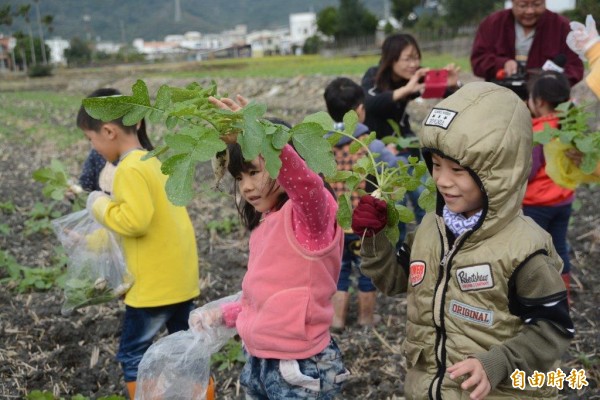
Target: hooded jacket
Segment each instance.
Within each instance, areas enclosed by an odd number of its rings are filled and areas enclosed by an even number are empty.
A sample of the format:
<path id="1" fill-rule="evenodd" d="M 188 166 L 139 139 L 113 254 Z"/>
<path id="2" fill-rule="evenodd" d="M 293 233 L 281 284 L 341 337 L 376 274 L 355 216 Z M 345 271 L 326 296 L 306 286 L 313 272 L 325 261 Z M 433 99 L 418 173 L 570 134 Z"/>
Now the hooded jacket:
<path id="1" fill-rule="evenodd" d="M 394 256 L 390 245 L 378 235 L 362 245 L 363 273 L 372 277 L 375 285 L 388 294 L 407 291 L 407 333 L 404 348 L 407 361 L 406 399 L 466 399 L 458 381 L 450 380 L 446 368 L 471 356 L 479 359 L 492 386 L 489 398 L 554 398 L 556 394 L 552 387 L 515 389 L 509 377 L 517 368 L 529 375 L 535 370 L 545 373 L 551 371 L 573 335 L 572 323 L 569 317 L 564 284 L 559 276 L 563 265 L 552 246 L 551 237 L 520 210 L 531 162 L 532 137 L 530 117 L 525 104 L 512 91 L 490 83 L 476 82 L 468 84 L 433 108 L 424 123 L 420 138 L 424 160 L 432 171 L 431 155 L 435 153 L 452 160 L 464 167 L 483 191 L 483 213 L 475 226 L 456 237 L 445 226 L 443 215 L 444 200 L 438 192 L 436 211 L 426 215 L 405 253 Z"/>

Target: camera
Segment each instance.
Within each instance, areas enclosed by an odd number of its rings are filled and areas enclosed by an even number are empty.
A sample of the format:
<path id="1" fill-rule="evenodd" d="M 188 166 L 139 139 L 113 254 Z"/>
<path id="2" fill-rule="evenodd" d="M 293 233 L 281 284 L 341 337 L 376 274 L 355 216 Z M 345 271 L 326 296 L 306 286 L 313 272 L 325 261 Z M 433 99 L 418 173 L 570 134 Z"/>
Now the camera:
<path id="1" fill-rule="evenodd" d="M 496 73 L 496 79 L 492 80 L 491 82 L 507 88 L 511 90 L 517 94 L 521 99 L 526 100 L 528 99 L 528 86 L 530 77 L 529 74 L 524 67 L 519 63 L 518 66 L 517 73 L 507 77 L 503 68 Z"/>

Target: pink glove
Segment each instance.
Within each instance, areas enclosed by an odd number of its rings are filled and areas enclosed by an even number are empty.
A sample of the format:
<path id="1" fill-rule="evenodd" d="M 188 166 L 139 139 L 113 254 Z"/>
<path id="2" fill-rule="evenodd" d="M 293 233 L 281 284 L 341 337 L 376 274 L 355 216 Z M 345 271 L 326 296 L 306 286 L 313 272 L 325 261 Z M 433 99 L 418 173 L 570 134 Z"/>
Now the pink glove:
<path id="1" fill-rule="evenodd" d="M 591 15 L 587 15 L 585 26 L 579 22 L 575 21 L 570 23 L 571 30 L 568 34 L 566 40 L 567 44 L 571 50 L 579 55 L 582 60 L 585 60 L 585 53 L 593 46 L 600 41 L 595 21 Z"/>

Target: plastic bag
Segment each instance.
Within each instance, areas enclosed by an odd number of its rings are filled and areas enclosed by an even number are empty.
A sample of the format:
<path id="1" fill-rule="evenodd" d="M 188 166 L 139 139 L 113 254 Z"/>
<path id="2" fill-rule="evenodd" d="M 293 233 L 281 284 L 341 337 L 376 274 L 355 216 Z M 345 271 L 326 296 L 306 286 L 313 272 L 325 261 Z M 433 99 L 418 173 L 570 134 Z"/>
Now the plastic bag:
<path id="1" fill-rule="evenodd" d="M 125 294 L 133 284 L 133 277 L 128 273 L 121 248 L 117 236 L 112 232 L 98 223 L 86 209 L 63 216 L 52 221 L 53 228 L 68 256 L 68 262 L 66 278 L 64 285 L 64 302 L 60 313 L 66 316 L 71 315 L 75 309 L 90 305 L 108 302 Z"/>
<path id="2" fill-rule="evenodd" d="M 543 146 L 546 163 L 546 172 L 551 179 L 558 185 L 568 189 L 574 189 L 582 183 L 600 183 L 600 177 L 593 175 L 584 173 L 566 156 L 565 151 L 574 147 L 570 144 L 563 143 L 558 140 L 553 140 Z"/>
<path id="3" fill-rule="evenodd" d="M 177 332 L 160 339 L 151 346 L 145 353 L 139 365 L 138 370 L 135 400 L 205 400 L 210 376 L 210 362 L 212 354 L 217 353 L 236 333 L 235 328 L 229 328 L 222 324 L 215 324 L 210 328 L 199 332 L 191 330 Z M 241 295 L 237 294 L 217 300 L 195 310 L 193 312 L 218 308 L 222 303 L 237 301 Z"/>

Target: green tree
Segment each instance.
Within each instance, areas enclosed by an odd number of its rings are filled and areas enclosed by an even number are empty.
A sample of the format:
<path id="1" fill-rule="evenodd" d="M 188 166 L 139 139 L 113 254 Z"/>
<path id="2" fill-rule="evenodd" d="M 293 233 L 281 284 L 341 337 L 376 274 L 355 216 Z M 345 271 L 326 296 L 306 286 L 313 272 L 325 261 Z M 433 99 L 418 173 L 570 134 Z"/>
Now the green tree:
<path id="1" fill-rule="evenodd" d="M 392 14 L 397 20 L 401 21 L 405 21 L 410 13 L 411 13 L 416 6 L 420 4 L 420 0 L 390 0 L 391 6 L 391 10 Z"/>
<path id="2" fill-rule="evenodd" d="M 327 7 L 320 11 L 317 16 L 317 27 L 320 32 L 328 36 L 332 36 L 337 40 L 370 35 L 375 32 L 377 25 L 377 18 L 367 10 L 360 0 L 340 0 L 340 4 L 339 8 L 331 7 Z"/>
<path id="3" fill-rule="evenodd" d="M 573 10 L 569 10 L 564 12 L 563 14 L 572 21 L 578 21 L 585 24 L 585 20 L 588 14 L 591 14 L 595 19 L 598 26 L 600 26 L 600 2 L 597 0 L 577 0 L 577 7 Z"/>
<path id="4" fill-rule="evenodd" d="M 66 49 L 64 53 L 68 63 L 70 66 L 79 65 L 85 65 L 90 63 L 92 53 L 90 48 L 87 43 L 78 37 L 74 37 L 70 42 L 70 47 Z"/>
<path id="5" fill-rule="evenodd" d="M 33 41 L 33 36 L 31 26 L 31 22 L 29 14 L 31 9 L 30 3 L 25 5 L 21 5 L 14 16 L 22 17 L 26 23 L 28 29 L 30 44 L 29 48 L 31 52 L 31 64 L 35 65 L 36 63 L 35 47 Z M 20 56 L 18 52 L 16 53 Z"/>
<path id="6" fill-rule="evenodd" d="M 13 16 L 11 12 L 11 5 L 7 4 L 0 7 L 0 25 L 5 25 L 9 26 L 12 25 L 13 19 L 12 21 Z"/>
<path id="7" fill-rule="evenodd" d="M 317 15 L 317 29 L 322 33 L 327 36 L 335 36 L 338 30 L 338 12 L 336 7 L 330 6 L 322 9 Z"/>
<path id="8" fill-rule="evenodd" d="M 21 32 L 17 32 L 13 35 L 17 40 L 17 42 L 14 51 L 16 64 L 21 65 L 24 69 L 26 65 L 34 66 L 36 59 L 42 59 L 42 43 L 39 37 L 33 38 L 29 36 L 25 35 Z M 44 45 L 48 53 L 50 51 L 48 47 Z"/>
<path id="9" fill-rule="evenodd" d="M 476 1 L 468 0 L 443 0 L 442 3 L 447 12 L 445 16 L 445 20 L 450 27 L 455 28 L 477 21 L 479 21 L 484 17 L 493 12 L 497 3 L 499 3 L 498 0 L 480 0 Z"/>
<path id="10" fill-rule="evenodd" d="M 340 5 L 338 11 L 338 30 L 336 38 L 347 38 L 358 37 L 375 33 L 377 25 L 377 18 L 371 13 L 367 9 L 360 0 L 340 0 Z"/>

